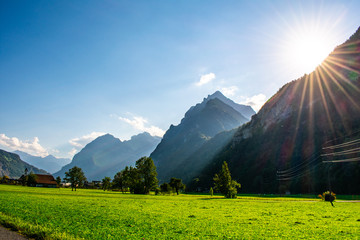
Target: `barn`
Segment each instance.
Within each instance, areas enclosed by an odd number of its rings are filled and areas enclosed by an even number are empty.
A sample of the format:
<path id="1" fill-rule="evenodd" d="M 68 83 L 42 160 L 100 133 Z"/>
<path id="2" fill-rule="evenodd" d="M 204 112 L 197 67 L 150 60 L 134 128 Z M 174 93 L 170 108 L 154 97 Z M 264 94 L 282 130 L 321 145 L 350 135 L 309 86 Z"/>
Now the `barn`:
<path id="1" fill-rule="evenodd" d="M 35 180 L 36 182 L 36 187 L 46 187 L 55 188 L 57 187 L 57 183 L 52 175 L 39 174 L 35 174 L 36 176 Z"/>

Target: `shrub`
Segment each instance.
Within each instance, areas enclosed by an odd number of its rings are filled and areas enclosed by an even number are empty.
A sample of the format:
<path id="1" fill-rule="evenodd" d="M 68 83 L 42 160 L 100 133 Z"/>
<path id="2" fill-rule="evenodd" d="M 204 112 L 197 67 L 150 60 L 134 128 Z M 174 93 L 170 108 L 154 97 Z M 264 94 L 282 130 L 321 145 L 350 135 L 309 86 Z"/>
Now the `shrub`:
<path id="1" fill-rule="evenodd" d="M 327 201 L 331 203 L 333 205 L 331 206 L 335 206 L 333 204 L 333 200 L 334 202 L 336 199 L 336 194 L 331 191 L 327 191 L 322 194 L 317 195 L 324 201 Z"/>

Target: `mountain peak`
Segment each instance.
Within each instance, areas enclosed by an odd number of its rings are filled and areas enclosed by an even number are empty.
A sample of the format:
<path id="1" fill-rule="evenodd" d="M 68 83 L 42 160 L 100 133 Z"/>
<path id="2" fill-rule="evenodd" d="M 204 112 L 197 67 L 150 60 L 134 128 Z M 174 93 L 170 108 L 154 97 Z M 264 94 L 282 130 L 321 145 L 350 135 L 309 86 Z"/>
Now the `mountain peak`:
<path id="1" fill-rule="evenodd" d="M 209 94 L 207 98 L 204 98 L 202 102 L 197 104 L 196 105 L 191 107 L 185 114 L 185 118 L 183 120 L 192 116 L 196 115 L 204 109 L 208 101 L 212 100 L 213 99 L 218 99 L 227 105 L 231 107 L 246 118 L 247 120 L 251 120 L 251 116 L 255 114 L 255 111 L 249 106 L 244 105 L 235 103 L 235 102 L 228 98 L 223 95 L 220 91 L 217 91 L 210 95 Z"/>
<path id="2" fill-rule="evenodd" d="M 208 95 L 208 98 L 225 98 L 225 97 L 218 89 L 217 91 L 210 95 Z"/>

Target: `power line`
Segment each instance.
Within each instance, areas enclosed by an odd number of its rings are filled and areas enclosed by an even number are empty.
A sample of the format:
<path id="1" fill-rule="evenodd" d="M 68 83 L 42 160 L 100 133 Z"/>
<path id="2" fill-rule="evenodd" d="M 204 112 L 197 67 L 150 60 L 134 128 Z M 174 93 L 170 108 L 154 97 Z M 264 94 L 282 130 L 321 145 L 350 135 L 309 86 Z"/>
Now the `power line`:
<path id="1" fill-rule="evenodd" d="M 280 181 L 284 181 L 296 179 L 302 177 L 311 173 L 321 164 L 322 164 L 322 162 L 318 162 L 318 163 L 314 165 L 309 169 L 305 170 L 305 171 L 292 176 L 289 176 L 280 178 L 278 177 L 279 182 Z"/>
<path id="2" fill-rule="evenodd" d="M 360 130 L 353 132 L 345 136 L 334 138 L 336 139 L 329 140 L 324 143 L 324 145 L 329 144 L 327 143 L 333 142 L 339 139 L 342 139 L 349 138 L 349 137 L 354 135 L 360 133 Z"/>
<path id="3" fill-rule="evenodd" d="M 347 162 L 353 162 L 360 161 L 360 157 L 356 157 L 358 158 L 343 159 L 339 160 L 333 160 L 323 161 L 323 163 L 332 163 Z"/>
<path id="4" fill-rule="evenodd" d="M 346 147 L 351 146 L 356 144 L 360 144 L 360 139 L 355 140 L 344 143 L 340 144 L 327 147 L 323 147 L 323 150 L 328 149 L 334 149 Z"/>
<path id="5" fill-rule="evenodd" d="M 349 154 L 360 153 L 360 147 L 358 148 L 356 148 L 342 151 L 333 153 L 322 154 L 321 156 L 323 157 L 326 156 L 334 156 L 345 155 Z"/>
<path id="6" fill-rule="evenodd" d="M 314 157 L 315 153 L 307 159 L 301 163 L 297 165 L 286 170 L 278 171 L 277 170 L 277 174 L 282 175 L 280 174 L 285 174 L 298 171 L 298 169 L 300 169 L 307 166 L 308 165 L 317 160 L 320 156 L 318 156 L 314 159 L 310 161 L 307 161 L 310 159 Z"/>
<path id="7" fill-rule="evenodd" d="M 316 170 L 319 165 L 323 163 L 334 163 L 349 162 L 353 162 L 360 161 L 360 157 L 352 158 L 347 158 L 336 160 L 317 161 L 319 158 L 332 156 L 333 157 L 360 153 L 360 147 L 354 145 L 360 144 L 360 139 L 356 139 L 354 140 L 322 148 L 323 151 L 329 150 L 333 150 L 336 152 L 320 154 L 316 152 L 306 160 L 299 164 L 286 170 L 277 171 L 276 176 L 278 181 L 283 181 L 295 179 L 302 177 L 311 173 Z M 350 149 L 339 151 L 337 150 L 342 150 L 339 148 L 349 148 L 353 147 Z M 351 134 L 352 135 L 357 134 L 355 133 L 360 133 L 360 130 Z M 332 142 L 340 138 L 335 139 L 324 143 Z"/>

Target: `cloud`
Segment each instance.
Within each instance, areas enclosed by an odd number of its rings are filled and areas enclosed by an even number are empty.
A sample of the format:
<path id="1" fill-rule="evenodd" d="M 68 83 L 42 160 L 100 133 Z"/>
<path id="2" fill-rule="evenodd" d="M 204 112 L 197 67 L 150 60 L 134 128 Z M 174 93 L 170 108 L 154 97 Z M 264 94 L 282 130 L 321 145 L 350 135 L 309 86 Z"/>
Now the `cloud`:
<path id="1" fill-rule="evenodd" d="M 266 101 L 266 96 L 263 94 L 259 94 L 251 97 L 246 98 L 246 100 L 241 102 L 241 104 L 250 105 L 255 111 L 259 111 L 260 109 Z"/>
<path id="2" fill-rule="evenodd" d="M 8 137 L 4 134 L 0 134 L 0 145 L 2 145 L 11 149 L 12 150 L 19 150 L 35 156 L 38 156 L 45 157 L 49 154 L 47 150 L 39 144 L 39 140 L 38 137 L 34 137 L 33 141 L 29 140 L 22 141 L 15 137 L 10 138 Z"/>
<path id="3" fill-rule="evenodd" d="M 196 83 L 196 86 L 200 86 L 204 85 L 208 83 L 216 78 L 216 75 L 213 73 L 207 73 L 209 74 L 201 75 L 200 80 L 200 81 Z"/>
<path id="4" fill-rule="evenodd" d="M 67 153 L 71 156 L 73 156 L 79 151 L 75 148 L 72 148 L 71 151 L 70 151 Z"/>
<path id="5" fill-rule="evenodd" d="M 69 141 L 70 144 L 76 148 L 82 148 L 87 144 L 93 140 L 100 136 L 105 135 L 105 133 L 101 132 L 93 132 L 91 133 L 78 138 L 74 138 L 70 140 Z"/>
<path id="6" fill-rule="evenodd" d="M 165 131 L 155 126 L 146 127 L 145 124 L 149 123 L 148 122 L 145 118 L 137 116 L 133 116 L 132 119 L 121 117 L 118 118 L 118 119 L 127 123 L 134 127 L 135 129 L 147 132 L 151 135 L 154 136 L 162 137 L 165 133 Z"/>
<path id="7" fill-rule="evenodd" d="M 106 134 L 107 133 L 99 132 L 92 132 L 91 134 L 85 135 L 81 137 L 71 139 L 69 142 L 73 147 L 68 153 L 69 156 L 72 157 L 83 148 L 85 147 L 85 145 L 89 143 L 98 137 Z"/>
<path id="8" fill-rule="evenodd" d="M 237 86 L 232 86 L 228 87 L 225 87 L 221 88 L 221 91 L 225 96 L 230 97 L 234 96 L 237 91 L 239 90 Z"/>

